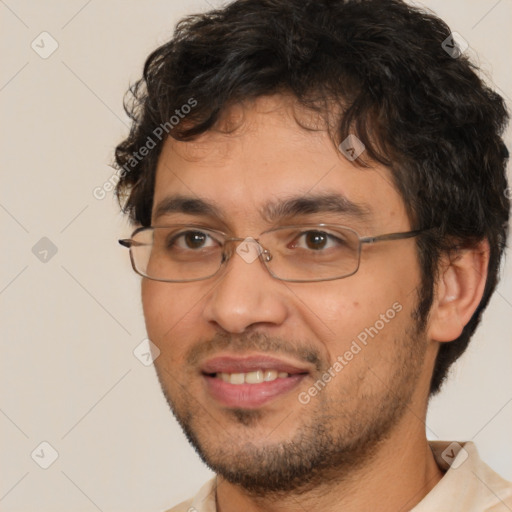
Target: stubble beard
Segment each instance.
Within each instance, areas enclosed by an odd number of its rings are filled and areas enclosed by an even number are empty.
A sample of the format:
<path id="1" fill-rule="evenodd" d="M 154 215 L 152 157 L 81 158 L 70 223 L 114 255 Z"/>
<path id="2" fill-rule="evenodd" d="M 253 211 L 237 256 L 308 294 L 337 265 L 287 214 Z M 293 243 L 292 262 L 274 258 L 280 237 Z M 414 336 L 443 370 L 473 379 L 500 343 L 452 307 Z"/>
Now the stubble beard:
<path id="1" fill-rule="evenodd" d="M 424 331 L 417 324 L 394 342 L 395 351 L 393 371 L 376 393 L 346 397 L 351 402 L 357 401 L 357 407 L 344 408 L 344 402 L 328 396 L 324 389 L 308 404 L 303 406 L 305 412 L 291 439 L 265 444 L 263 439 L 251 442 L 254 430 L 265 417 L 263 410 L 232 409 L 227 412 L 236 428 L 237 435 L 212 424 L 212 419 L 193 397 L 183 397 L 184 386 L 174 387 L 171 394 L 165 382 L 165 375 L 156 364 L 157 373 L 163 392 L 172 411 L 189 441 L 201 458 L 214 472 L 233 484 L 242 487 L 247 494 L 256 497 L 283 496 L 292 493 L 297 495 L 337 483 L 352 477 L 360 468 L 371 463 L 383 442 L 389 437 L 407 409 L 417 384 L 423 365 L 426 347 Z M 228 347 L 233 348 L 248 347 L 265 351 L 270 347 L 283 346 L 280 342 L 260 335 L 233 340 L 228 336 L 215 337 L 209 346 L 212 350 Z M 282 417 L 276 419 L 275 426 L 268 431 L 268 435 L 288 420 L 285 410 Z M 309 352 L 309 361 L 316 356 Z M 368 366 L 363 372 L 373 372 Z M 305 413 L 311 407 L 311 413 Z"/>

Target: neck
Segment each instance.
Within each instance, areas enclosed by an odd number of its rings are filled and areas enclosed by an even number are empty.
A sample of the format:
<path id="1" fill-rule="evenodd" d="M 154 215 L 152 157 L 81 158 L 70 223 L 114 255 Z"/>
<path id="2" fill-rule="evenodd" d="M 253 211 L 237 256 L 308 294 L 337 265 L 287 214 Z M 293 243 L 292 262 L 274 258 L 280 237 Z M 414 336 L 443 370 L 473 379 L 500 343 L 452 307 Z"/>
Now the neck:
<path id="1" fill-rule="evenodd" d="M 217 489 L 217 512 L 235 512 L 242 510 L 249 512 L 286 512 L 308 510 L 336 511 L 353 512 L 363 510 L 378 510 L 382 512 L 395 512 L 399 510 L 411 510 L 437 484 L 443 475 L 436 463 L 426 439 L 423 424 L 416 419 L 417 429 L 411 429 L 410 421 L 401 423 L 381 445 L 370 461 L 361 465 L 351 473 L 338 480 L 333 479 L 305 492 L 300 492 L 277 496 L 251 496 L 242 489 L 219 477 Z"/>

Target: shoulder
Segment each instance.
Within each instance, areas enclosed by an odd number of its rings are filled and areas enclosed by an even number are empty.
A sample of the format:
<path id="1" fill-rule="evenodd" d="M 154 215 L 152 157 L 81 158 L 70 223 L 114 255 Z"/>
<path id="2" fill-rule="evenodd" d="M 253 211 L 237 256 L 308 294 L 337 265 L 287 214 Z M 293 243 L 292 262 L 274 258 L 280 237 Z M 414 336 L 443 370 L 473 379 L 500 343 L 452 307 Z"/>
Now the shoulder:
<path id="1" fill-rule="evenodd" d="M 189 498 L 191 499 L 186 500 L 170 509 L 169 509 L 165 512 L 194 512 L 195 509 L 192 506 L 192 504 L 193 498 Z"/>
<path id="2" fill-rule="evenodd" d="M 512 483 L 504 479 L 498 474 L 494 472 L 491 468 L 484 464 L 479 472 L 475 472 L 475 477 L 480 481 L 478 482 L 487 492 L 487 508 L 485 508 L 485 512 L 510 512 L 512 509 Z"/>
<path id="3" fill-rule="evenodd" d="M 180 503 L 172 508 L 167 510 L 166 512 L 216 512 L 216 478 L 214 477 L 203 485 L 194 497 Z"/>
<path id="4" fill-rule="evenodd" d="M 484 512 L 510 512 L 512 509 L 512 483 L 505 479 L 491 468 L 479 458 L 477 450 L 473 443 L 469 442 L 464 445 L 464 447 L 470 455 L 476 458 L 474 466 L 469 468 L 468 483 L 473 485 L 478 489 L 482 496 L 482 504 Z"/>
<path id="5" fill-rule="evenodd" d="M 508 495 L 503 497 L 503 492 L 501 497 L 496 495 L 496 502 L 484 511 L 487 512 L 510 512 L 512 509 L 512 484 L 510 484 Z"/>
<path id="6" fill-rule="evenodd" d="M 414 508 L 415 512 L 445 511 L 456 512 L 510 512 L 512 508 L 512 484 L 503 478 L 482 461 L 473 442 L 455 442 L 431 441 L 430 445 L 437 463 L 442 470 L 446 471 L 445 475 L 429 494 Z"/>

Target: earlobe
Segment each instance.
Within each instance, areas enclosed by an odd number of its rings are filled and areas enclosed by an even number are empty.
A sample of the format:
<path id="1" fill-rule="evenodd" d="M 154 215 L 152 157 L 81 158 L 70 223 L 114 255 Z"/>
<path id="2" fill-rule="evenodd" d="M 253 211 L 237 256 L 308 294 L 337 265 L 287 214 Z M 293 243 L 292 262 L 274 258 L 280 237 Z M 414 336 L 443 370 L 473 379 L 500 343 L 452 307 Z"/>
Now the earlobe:
<path id="1" fill-rule="evenodd" d="M 485 239 L 472 249 L 461 249 L 451 258 L 447 256 L 440 261 L 439 273 L 436 285 L 434 301 L 431 310 L 428 328 L 428 334 L 430 339 L 440 342 L 448 342 L 457 339 L 460 335 L 464 327 L 469 321 L 481 300 L 486 283 L 489 258 L 489 243 Z"/>

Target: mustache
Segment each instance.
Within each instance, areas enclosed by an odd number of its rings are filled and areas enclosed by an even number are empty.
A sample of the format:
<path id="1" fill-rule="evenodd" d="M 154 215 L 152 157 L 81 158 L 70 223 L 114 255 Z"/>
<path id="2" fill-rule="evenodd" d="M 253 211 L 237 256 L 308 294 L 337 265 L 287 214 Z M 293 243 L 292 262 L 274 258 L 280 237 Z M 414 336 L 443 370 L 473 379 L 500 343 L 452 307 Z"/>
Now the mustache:
<path id="1" fill-rule="evenodd" d="M 187 364 L 191 366 L 196 366 L 202 360 L 209 356 L 226 349 L 234 353 L 244 353 L 248 351 L 255 351 L 270 355 L 280 354 L 290 356 L 298 360 L 314 365 L 317 371 L 321 371 L 325 364 L 323 363 L 318 350 L 308 343 L 302 343 L 298 346 L 279 337 L 270 336 L 265 333 L 256 332 L 248 334 L 234 334 L 218 332 L 211 339 L 198 342 L 191 347 L 187 354 L 186 359 Z"/>

